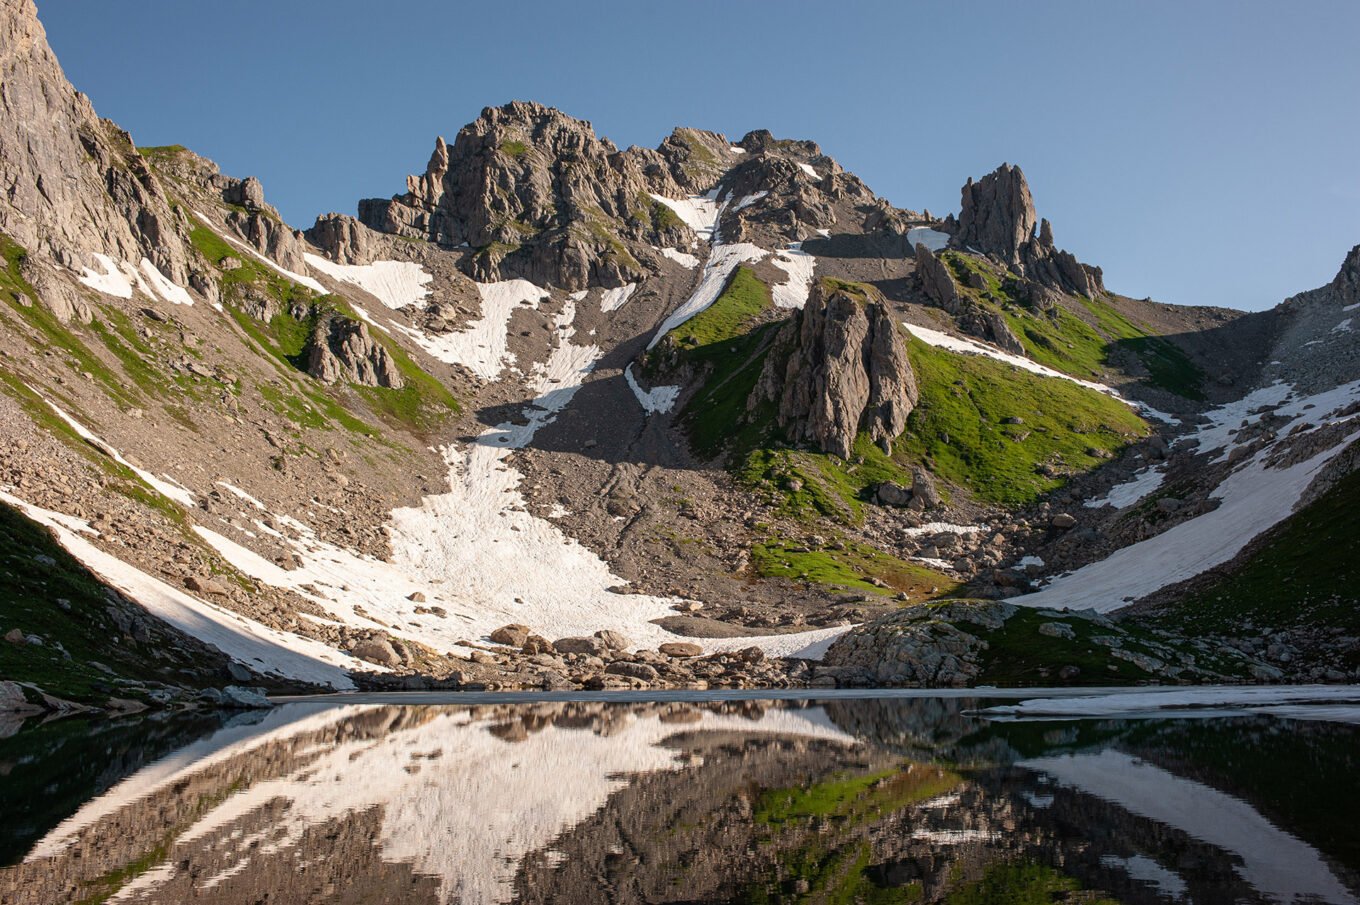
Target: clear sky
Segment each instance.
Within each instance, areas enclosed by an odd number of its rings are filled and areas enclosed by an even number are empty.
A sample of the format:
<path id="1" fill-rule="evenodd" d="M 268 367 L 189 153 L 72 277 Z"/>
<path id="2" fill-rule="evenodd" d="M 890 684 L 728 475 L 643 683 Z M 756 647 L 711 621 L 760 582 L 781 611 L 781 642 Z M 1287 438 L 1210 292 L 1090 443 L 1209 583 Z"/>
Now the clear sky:
<path id="1" fill-rule="evenodd" d="M 232 2 L 39 0 L 40 13 L 69 78 L 141 145 L 182 144 L 215 160 L 232 176 L 257 175 L 287 220 L 303 228 L 321 211 L 355 212 L 357 199 L 403 192 L 406 173 L 422 171 L 437 133 L 451 138 L 484 107 L 515 99 L 535 99 L 587 120 L 618 145 L 656 145 L 676 124 L 712 129 L 734 137 L 764 127 L 781 137 L 811 139 L 893 204 L 940 213 L 958 210 L 960 184 L 1007 161 L 1020 164 L 1060 246 L 1105 269 L 1107 286 L 1127 294 L 1181 303 L 1260 309 L 1331 279 L 1360 230 L 1360 2 L 1188 2 L 1043 2 L 709 2 L 366 0 L 236 0 Z"/>

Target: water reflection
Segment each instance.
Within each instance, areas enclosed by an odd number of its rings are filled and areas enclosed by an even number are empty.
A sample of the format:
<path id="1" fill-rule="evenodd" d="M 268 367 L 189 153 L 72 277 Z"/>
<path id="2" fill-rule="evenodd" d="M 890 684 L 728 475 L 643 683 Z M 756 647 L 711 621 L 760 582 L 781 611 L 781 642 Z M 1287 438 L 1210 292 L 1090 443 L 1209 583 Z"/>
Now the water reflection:
<path id="1" fill-rule="evenodd" d="M 108 901 L 145 903 L 332 902 L 982 902 L 1041 901 L 1358 903 L 1360 844 L 1349 822 L 1360 809 L 1360 734 L 1354 726 L 1263 718 L 996 723 L 969 714 L 989 702 L 957 697 L 861 701 L 610 704 L 593 702 L 484 705 L 294 704 L 226 725 L 201 716 L 177 729 L 197 739 L 150 763 L 108 758 L 109 728 L 64 729 L 60 757 L 106 779 L 62 782 L 50 765 L 52 730 L 26 730 L 0 744 L 4 791 L 47 781 L 21 849 L 15 845 L 0 875 L 0 904 Z M 166 723 L 118 730 L 165 747 Z"/>

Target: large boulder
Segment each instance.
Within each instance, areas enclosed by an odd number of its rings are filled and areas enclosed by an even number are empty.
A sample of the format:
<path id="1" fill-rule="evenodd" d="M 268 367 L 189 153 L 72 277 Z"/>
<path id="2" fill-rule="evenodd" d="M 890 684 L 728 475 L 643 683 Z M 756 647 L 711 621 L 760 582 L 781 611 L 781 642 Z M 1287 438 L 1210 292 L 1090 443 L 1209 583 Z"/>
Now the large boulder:
<path id="1" fill-rule="evenodd" d="M 830 646 L 817 673 L 835 679 L 838 684 L 849 686 L 903 686 L 944 687 L 970 685 L 982 671 L 979 659 L 988 644 L 977 635 L 1002 627 L 1018 608 L 1003 602 L 959 601 L 936 605 L 921 605 L 902 609 L 850 630 Z"/>
<path id="2" fill-rule="evenodd" d="M 403 387 L 405 383 L 394 357 L 385 346 L 375 341 L 364 323 L 335 313 L 327 313 L 317 316 L 307 351 L 307 373 L 328 384 L 347 383 L 396 389 Z"/>

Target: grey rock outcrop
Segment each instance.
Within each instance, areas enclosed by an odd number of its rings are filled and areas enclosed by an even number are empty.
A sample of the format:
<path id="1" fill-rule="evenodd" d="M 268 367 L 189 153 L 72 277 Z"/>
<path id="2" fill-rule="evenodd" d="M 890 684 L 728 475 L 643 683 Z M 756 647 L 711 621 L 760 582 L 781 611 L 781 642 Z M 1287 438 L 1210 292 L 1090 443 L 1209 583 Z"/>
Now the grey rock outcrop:
<path id="1" fill-rule="evenodd" d="M 295 272 L 306 273 L 306 267 L 303 255 L 306 247 L 301 233 L 286 225 L 272 210 L 257 207 L 244 212 L 233 210 L 226 215 L 226 223 L 255 249 L 284 268 Z M 259 197 L 262 205 L 263 194 Z"/>
<path id="2" fill-rule="evenodd" d="M 312 227 L 305 231 L 305 238 L 337 263 L 349 265 L 362 265 L 373 261 L 370 238 L 373 232 L 355 218 L 337 213 L 330 213 L 319 216 Z"/>
<path id="3" fill-rule="evenodd" d="M 381 344 L 375 341 L 364 323 L 330 312 L 317 318 L 308 346 L 307 372 L 325 383 L 332 384 L 345 382 L 369 386 L 398 389 L 404 386 L 405 382 L 391 353 Z"/>
<path id="4" fill-rule="evenodd" d="M 992 257 L 1029 281 L 1057 291 L 1093 297 L 1104 291 L 1103 278 L 1100 268 L 1082 264 L 1071 253 L 1055 248 L 1051 224 L 1046 220 L 1038 221 L 1029 187 L 1022 170 L 1004 162 L 998 169 L 975 182 L 970 178 L 961 192 L 961 210 L 954 233 L 953 245 Z"/>
<path id="5" fill-rule="evenodd" d="M 887 450 L 902 431 L 919 395 L 902 333 L 876 291 L 864 285 L 822 281 L 816 285 L 806 305 L 778 334 L 748 406 L 753 408 L 765 400 L 777 403 L 777 422 L 791 440 L 848 458 L 857 434 L 862 430 Z"/>
<path id="6" fill-rule="evenodd" d="M 842 686 L 961 686 L 973 683 L 981 672 L 980 656 L 988 645 L 976 632 L 999 629 L 1016 611 L 1015 605 L 998 602 L 952 602 L 937 606 L 920 606 L 903 609 L 852 629 L 832 644 L 816 674 L 831 677 Z"/>
<path id="7" fill-rule="evenodd" d="M 922 291 L 932 303 L 951 314 L 958 315 L 962 310 L 962 301 L 957 284 L 949 267 L 926 246 L 918 243 L 915 248 L 916 272 Z"/>

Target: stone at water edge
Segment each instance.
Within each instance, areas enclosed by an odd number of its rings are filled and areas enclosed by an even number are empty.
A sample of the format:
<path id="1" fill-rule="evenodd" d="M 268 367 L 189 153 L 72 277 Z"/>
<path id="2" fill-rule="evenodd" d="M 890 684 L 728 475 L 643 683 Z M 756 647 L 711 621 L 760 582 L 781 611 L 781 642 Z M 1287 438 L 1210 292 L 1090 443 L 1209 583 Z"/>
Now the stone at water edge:
<path id="1" fill-rule="evenodd" d="M 594 637 L 602 641 L 608 649 L 615 651 L 623 651 L 631 646 L 631 641 L 626 636 L 619 632 L 611 630 L 601 630 L 594 633 Z"/>
<path id="2" fill-rule="evenodd" d="M 243 709 L 270 709 L 273 705 L 262 692 L 255 689 L 238 686 L 228 686 L 222 689 L 222 706 Z"/>
<path id="3" fill-rule="evenodd" d="M 508 624 L 495 629 L 488 637 L 491 642 L 517 647 L 522 647 L 531 635 L 528 626 L 521 624 Z"/>
<path id="4" fill-rule="evenodd" d="M 660 653 L 676 658 L 691 658 L 701 656 L 704 648 L 696 644 L 688 642 L 667 642 L 657 646 Z"/>

